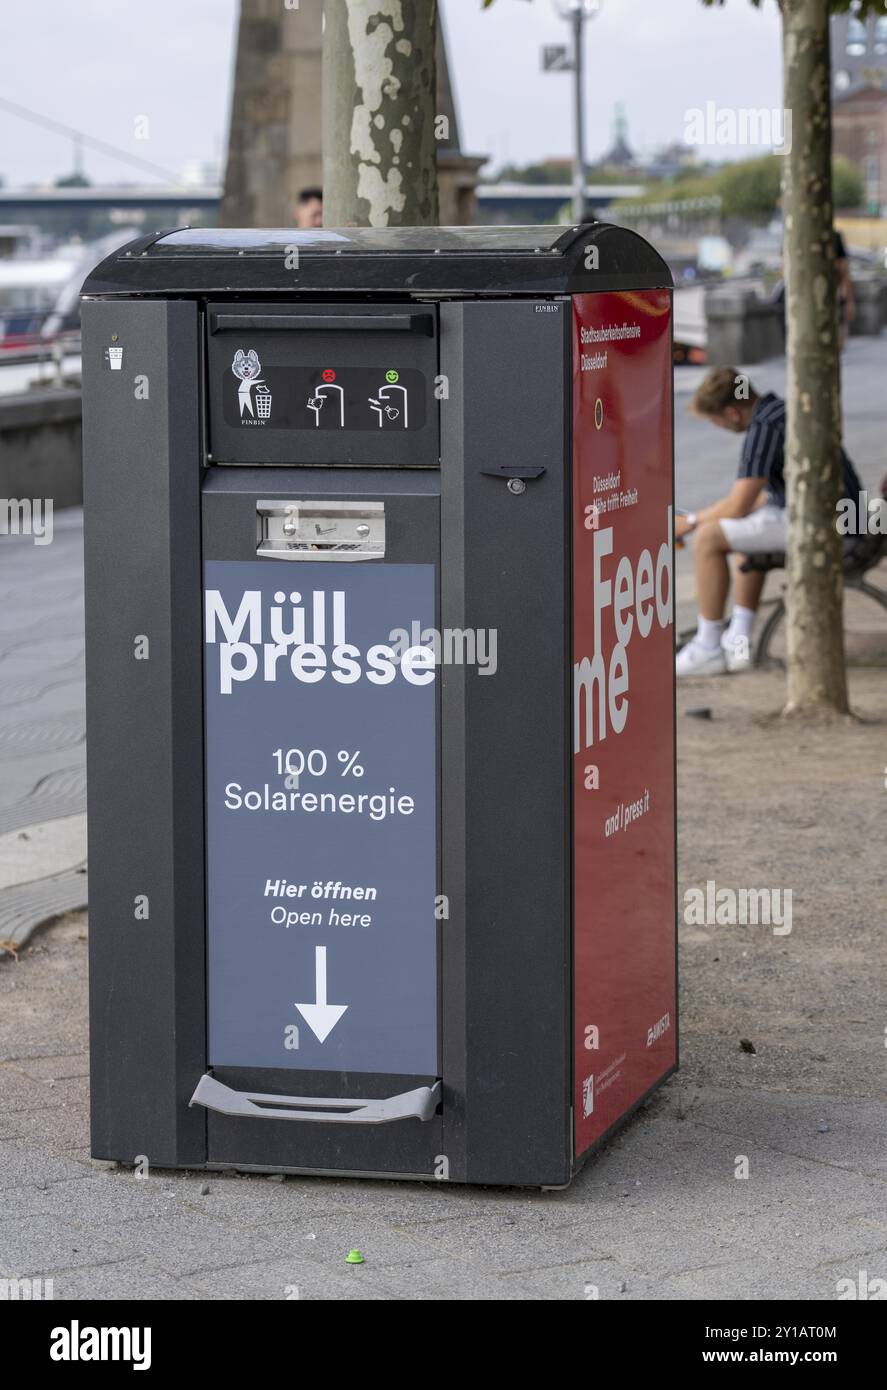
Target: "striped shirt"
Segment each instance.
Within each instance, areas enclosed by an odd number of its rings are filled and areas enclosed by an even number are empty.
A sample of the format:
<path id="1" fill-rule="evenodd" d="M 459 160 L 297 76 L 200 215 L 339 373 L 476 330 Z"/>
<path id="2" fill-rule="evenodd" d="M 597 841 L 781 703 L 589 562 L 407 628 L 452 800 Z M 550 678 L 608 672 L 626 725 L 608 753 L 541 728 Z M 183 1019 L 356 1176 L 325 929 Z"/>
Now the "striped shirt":
<path id="1" fill-rule="evenodd" d="M 784 457 L 786 418 L 785 402 L 774 393 L 767 393 L 758 399 L 753 410 L 751 423 L 745 435 L 738 473 L 738 478 L 763 478 L 766 483 L 766 490 L 772 503 L 783 509 L 786 505 L 784 470 Z M 842 448 L 842 497 L 849 497 L 856 501 L 862 489 L 861 483 L 849 458 Z"/>

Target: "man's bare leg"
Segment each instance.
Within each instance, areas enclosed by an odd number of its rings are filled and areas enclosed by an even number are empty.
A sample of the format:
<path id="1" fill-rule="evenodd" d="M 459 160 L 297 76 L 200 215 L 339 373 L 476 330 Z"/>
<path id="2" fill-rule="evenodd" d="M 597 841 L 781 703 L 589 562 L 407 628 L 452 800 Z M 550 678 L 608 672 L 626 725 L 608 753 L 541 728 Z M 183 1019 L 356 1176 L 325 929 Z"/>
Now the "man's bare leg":
<path id="1" fill-rule="evenodd" d="M 765 577 L 761 572 L 742 573 L 737 567 L 744 557 L 737 556 L 733 612 L 730 624 L 725 631 L 723 617 L 730 584 L 730 546 L 717 520 L 701 524 L 694 536 L 694 552 L 699 619 L 695 638 L 677 655 L 676 675 L 714 674 L 724 670 L 749 670 L 751 662 L 751 632 Z"/>
<path id="2" fill-rule="evenodd" d="M 722 646 L 724 608 L 729 587 L 728 544 L 718 522 L 710 521 L 702 524 L 694 531 L 694 554 L 697 596 L 699 611 L 696 634 L 679 652 L 676 659 L 676 673 L 677 677 L 723 673 L 727 668 L 727 656 Z"/>
<path id="3" fill-rule="evenodd" d="M 748 572 L 742 572 L 740 567 L 747 557 L 736 554 L 733 572 L 734 596 L 734 603 L 743 608 L 756 612 L 759 606 L 766 577 L 765 571 L 755 570 Z"/>
<path id="4" fill-rule="evenodd" d="M 701 617 L 709 622 L 722 622 L 730 581 L 728 558 L 730 547 L 718 522 L 714 520 L 701 524 L 694 536 L 694 551 L 697 597 Z"/>

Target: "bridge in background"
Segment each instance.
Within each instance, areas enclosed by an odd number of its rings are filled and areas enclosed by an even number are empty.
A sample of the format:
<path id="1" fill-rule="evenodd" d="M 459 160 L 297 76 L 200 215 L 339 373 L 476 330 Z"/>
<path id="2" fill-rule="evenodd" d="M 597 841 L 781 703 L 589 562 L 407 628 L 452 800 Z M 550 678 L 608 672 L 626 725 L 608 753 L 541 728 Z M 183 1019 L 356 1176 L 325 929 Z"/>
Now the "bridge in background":
<path id="1" fill-rule="evenodd" d="M 216 223 L 222 194 L 221 186 L 180 186 L 155 184 L 48 188 L 0 188 L 0 222 L 41 221 L 42 213 L 55 224 L 66 216 L 78 217 L 86 213 L 105 213 L 126 221 L 142 221 L 155 226 L 181 225 L 186 221 Z M 486 183 L 477 187 L 478 206 L 484 220 L 499 222 L 553 222 L 570 200 L 571 190 L 567 184 Z M 620 199 L 643 196 L 643 184 L 587 184 L 586 197 L 590 208 L 601 212 Z"/>

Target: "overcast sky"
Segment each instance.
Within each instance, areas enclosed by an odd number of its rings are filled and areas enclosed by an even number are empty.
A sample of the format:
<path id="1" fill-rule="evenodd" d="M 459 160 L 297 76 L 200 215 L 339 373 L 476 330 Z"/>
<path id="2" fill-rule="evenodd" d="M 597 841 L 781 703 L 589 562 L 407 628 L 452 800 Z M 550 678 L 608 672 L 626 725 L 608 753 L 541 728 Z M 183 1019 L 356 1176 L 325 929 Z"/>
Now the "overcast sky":
<path id="1" fill-rule="evenodd" d="M 238 0 L 49 0 L 16 5 L 7 0 L 0 10 L 0 95 L 178 174 L 188 162 L 220 160 L 225 148 Z M 686 111 L 714 100 L 719 106 L 773 108 L 781 105 L 780 40 L 776 0 L 766 0 L 760 12 L 746 0 L 729 0 L 723 9 L 706 10 L 699 0 L 603 0 L 601 12 L 587 27 L 588 68 L 586 110 L 588 155 L 591 160 L 608 146 L 615 102 L 624 103 L 632 146 L 644 152 L 682 137 Z M 464 150 L 506 162 L 525 163 L 571 151 L 571 77 L 540 72 L 540 46 L 566 40 L 567 29 L 551 0 L 500 0 L 483 13 L 478 0 L 442 0 Z M 72 143 L 0 110 L 0 173 L 8 186 L 51 180 L 73 167 Z M 85 170 L 92 182 L 140 179 L 139 171 L 104 155 L 86 151 Z M 136 120 L 148 116 L 150 139 L 136 139 Z M 715 157 L 748 152 L 713 149 Z"/>

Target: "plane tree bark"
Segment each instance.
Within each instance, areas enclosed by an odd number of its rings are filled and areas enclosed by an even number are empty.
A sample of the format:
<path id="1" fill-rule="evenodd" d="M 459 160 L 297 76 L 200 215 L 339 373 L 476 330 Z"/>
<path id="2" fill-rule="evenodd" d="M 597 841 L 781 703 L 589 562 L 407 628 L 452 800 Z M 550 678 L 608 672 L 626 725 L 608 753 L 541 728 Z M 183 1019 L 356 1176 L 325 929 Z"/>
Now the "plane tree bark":
<path id="1" fill-rule="evenodd" d="M 842 542 L 835 523 L 841 487 L 840 353 L 832 204 L 829 0 L 782 0 L 784 42 L 784 103 L 792 115 L 791 149 L 783 158 L 787 324 L 787 412 L 786 467 L 788 524 L 787 617 L 788 680 L 786 714 L 825 709 L 844 714 L 848 707 L 844 652 Z"/>
<path id="2" fill-rule="evenodd" d="M 330 226 L 393 226 L 436 225 L 439 219 L 435 130 L 435 50 L 437 11 L 436 0 L 325 0 L 323 63 L 324 222 Z"/>

